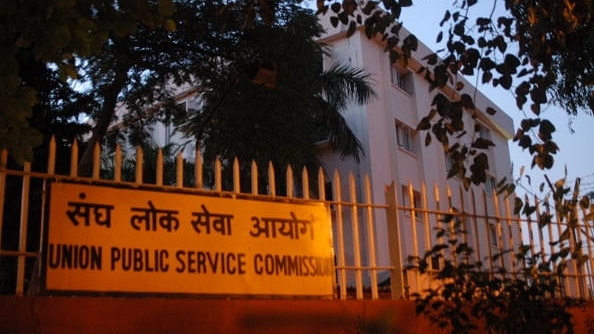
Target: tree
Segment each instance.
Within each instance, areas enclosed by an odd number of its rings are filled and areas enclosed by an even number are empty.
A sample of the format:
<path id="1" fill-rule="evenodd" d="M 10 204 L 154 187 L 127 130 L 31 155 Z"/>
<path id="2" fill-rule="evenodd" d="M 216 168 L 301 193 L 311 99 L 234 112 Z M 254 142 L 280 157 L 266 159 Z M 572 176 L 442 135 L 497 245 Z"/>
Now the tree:
<path id="1" fill-rule="evenodd" d="M 234 157 L 238 157 L 242 167 L 248 170 L 252 159 L 265 169 L 270 161 L 279 168 L 291 165 L 297 171 L 306 166 L 315 172 L 320 167 L 316 142 L 328 138 L 331 147 L 343 156 L 350 156 L 358 159 L 362 153 L 360 144 L 343 119 L 341 113 L 352 98 L 358 103 L 367 103 L 374 95 L 369 76 L 360 70 L 346 66 L 336 65 L 326 71 L 322 71 L 322 55 L 324 48 L 315 40 L 323 32 L 315 16 L 307 10 L 288 4 L 276 13 L 280 16 L 278 25 L 256 24 L 239 32 L 233 42 L 241 53 L 221 56 L 219 76 L 210 82 L 208 91 L 204 96 L 206 103 L 203 111 L 193 115 L 185 126 L 187 133 L 193 135 L 203 145 L 205 160 L 213 161 L 218 155 L 223 161 L 232 162 Z"/>
<path id="2" fill-rule="evenodd" d="M 0 4 L 0 87 L 0 149 L 8 148 L 15 158 L 20 161 L 32 158 L 32 149 L 40 143 L 42 139 L 38 131 L 27 121 L 33 117 L 33 107 L 45 101 L 39 101 L 44 98 L 27 79 L 27 72 L 32 61 L 37 62 L 39 66 L 33 67 L 42 71 L 46 67 L 58 74 L 63 80 L 77 77 L 77 67 L 76 59 L 97 54 L 110 36 L 123 36 L 132 33 L 139 27 L 164 25 L 173 29 L 174 23 L 166 18 L 174 11 L 173 2 L 169 0 L 155 1 L 119 1 L 109 0 L 87 1 L 70 1 L 54 0 L 41 2 L 35 1 L 6 0 Z"/>
<path id="3" fill-rule="evenodd" d="M 80 115 L 89 116 L 93 120 L 92 137 L 84 147 L 79 166 L 79 175 L 90 174 L 94 142 L 99 142 L 105 137 L 108 127 L 116 118 L 115 109 L 124 108 L 129 112 L 122 119 L 126 127 L 135 128 L 137 133 L 155 121 L 173 122 L 179 114 L 172 99 L 174 87 L 181 84 L 189 84 L 209 88 L 211 97 L 223 85 L 228 85 L 224 78 L 230 75 L 241 75 L 243 79 L 254 76 L 259 61 L 272 55 L 277 63 L 283 62 L 279 82 L 281 86 L 275 89 L 276 101 L 294 108 L 300 106 L 304 110 L 318 110 L 314 126 L 330 130 L 332 146 L 340 150 L 342 154 L 356 156 L 361 154 L 359 145 L 339 114 L 347 98 L 359 92 L 360 103 L 373 96 L 365 75 L 359 71 L 343 67 L 334 69 L 323 77 L 319 76 L 322 49 L 313 39 L 321 30 L 313 15 L 290 1 L 276 3 L 275 8 L 279 23 L 260 22 L 259 27 L 247 27 L 242 9 L 229 8 L 225 1 L 195 1 L 189 0 L 176 3 L 178 9 L 172 17 L 178 29 L 171 31 L 164 27 L 140 26 L 128 34 L 110 34 L 105 40 L 101 50 L 88 56 L 76 56 L 78 74 L 76 92 L 68 82 L 59 82 L 60 69 L 35 60 L 39 66 L 27 68 L 46 68 L 62 87 L 69 88 L 71 96 L 67 98 L 51 94 L 40 95 L 43 99 L 38 106 L 49 104 L 70 111 L 69 117 L 62 118 L 57 111 L 46 112 L 47 116 L 68 120 L 75 125 Z M 302 155 L 296 154 L 301 147 L 283 148 L 286 154 L 290 150 L 300 163 L 316 161 L 309 132 L 306 137 L 294 134 L 291 142 L 309 146 Z M 288 134 L 309 124 L 298 127 L 281 128 L 278 122 L 260 125 L 277 126 L 278 132 Z M 44 123 L 37 113 L 29 122 L 42 131 Z M 274 49 L 266 38 L 274 38 L 277 44 L 286 43 L 282 53 Z M 342 84 L 336 89 L 330 89 L 327 79 Z M 66 139 L 70 141 L 83 132 L 74 132 Z M 331 100 L 320 97 L 323 87 Z M 30 86 L 39 92 L 50 88 Z M 270 98 L 265 94 L 259 94 L 256 100 Z M 254 114 L 246 122 L 255 121 L 259 118 Z M 289 89 L 301 90 L 304 98 Z M 276 149 L 281 147 L 277 143 L 286 143 L 285 138 L 277 141 Z M 288 49 L 286 40 L 296 43 Z M 304 71 L 308 76 L 302 76 L 295 69 Z M 319 104 L 314 109 L 307 104 Z M 54 133 L 48 130 L 47 138 Z M 287 54 L 295 55 L 289 60 Z"/>

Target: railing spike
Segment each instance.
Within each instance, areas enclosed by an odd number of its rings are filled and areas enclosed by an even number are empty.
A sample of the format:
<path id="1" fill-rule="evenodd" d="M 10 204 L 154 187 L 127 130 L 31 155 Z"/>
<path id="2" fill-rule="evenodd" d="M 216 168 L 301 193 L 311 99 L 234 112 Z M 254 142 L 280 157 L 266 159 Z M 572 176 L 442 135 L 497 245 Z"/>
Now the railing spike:
<path id="1" fill-rule="evenodd" d="M 304 166 L 302 170 L 302 198 L 304 199 L 308 199 L 310 198 L 309 187 L 309 177 L 308 172 L 306 167 Z"/>
<path id="2" fill-rule="evenodd" d="M 319 167 L 318 172 L 318 196 L 320 200 L 326 200 L 326 195 L 325 180 L 324 171 L 322 167 Z"/>
<path id="3" fill-rule="evenodd" d="M 286 195 L 289 199 L 294 197 L 294 188 L 293 171 L 291 165 L 287 165 L 286 176 Z"/>

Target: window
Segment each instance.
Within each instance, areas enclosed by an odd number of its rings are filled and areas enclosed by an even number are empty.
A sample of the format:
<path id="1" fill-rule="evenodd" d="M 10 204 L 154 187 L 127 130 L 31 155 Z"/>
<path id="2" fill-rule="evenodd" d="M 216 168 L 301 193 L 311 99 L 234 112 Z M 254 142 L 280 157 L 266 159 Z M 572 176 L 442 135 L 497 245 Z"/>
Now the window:
<path id="1" fill-rule="evenodd" d="M 397 146 L 405 150 L 416 154 L 415 135 L 413 130 L 409 127 L 401 123 L 397 122 L 396 124 L 396 128 Z"/>
<path id="2" fill-rule="evenodd" d="M 187 111 L 187 100 L 184 99 L 184 100 L 177 102 L 176 106 L 179 110 L 184 112 Z"/>
<path id="3" fill-rule="evenodd" d="M 490 242 L 492 246 L 497 247 L 498 245 L 498 240 L 497 229 L 496 225 L 491 223 L 491 224 L 488 225 L 489 227 Z"/>
<path id="4" fill-rule="evenodd" d="M 164 142 L 165 146 L 167 146 L 171 144 L 171 131 L 169 123 L 164 126 Z"/>
<path id="5" fill-rule="evenodd" d="M 410 196 L 409 187 L 405 185 L 401 185 L 402 197 L 402 203 L 405 208 L 405 213 L 410 214 L 412 210 L 407 210 L 410 209 L 421 209 L 421 196 L 419 192 L 415 190 L 413 190 L 413 198 L 411 202 Z M 416 217 L 419 218 L 419 212 L 416 212 Z"/>
<path id="6" fill-rule="evenodd" d="M 449 152 L 444 152 L 445 159 L 445 163 L 446 171 L 448 174 L 450 173 L 454 164 L 453 157 L 452 159 L 451 155 L 447 153 Z"/>
<path id="7" fill-rule="evenodd" d="M 484 184 L 486 194 L 492 195 L 495 192 L 496 188 L 496 182 L 495 178 L 489 175 L 488 174 Z"/>
<path id="8" fill-rule="evenodd" d="M 483 125 L 480 125 L 478 133 L 478 136 L 483 139 L 491 140 L 491 138 L 490 129 Z"/>
<path id="9" fill-rule="evenodd" d="M 333 195 L 333 187 L 332 182 L 325 182 L 324 187 L 325 192 L 325 196 L 324 200 L 328 201 L 332 201 L 334 196 Z"/>
<path id="10" fill-rule="evenodd" d="M 404 91 L 409 94 L 412 94 L 414 90 L 413 74 L 410 70 L 403 68 L 396 64 L 391 66 L 391 81 L 394 86 Z"/>

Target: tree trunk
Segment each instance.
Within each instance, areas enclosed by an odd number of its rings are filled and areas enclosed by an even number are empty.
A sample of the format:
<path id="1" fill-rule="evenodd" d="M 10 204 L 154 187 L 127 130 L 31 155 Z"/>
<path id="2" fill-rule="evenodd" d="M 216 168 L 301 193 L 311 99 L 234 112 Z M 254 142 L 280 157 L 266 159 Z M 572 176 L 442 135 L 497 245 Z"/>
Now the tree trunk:
<path id="1" fill-rule="evenodd" d="M 126 55 L 126 48 L 121 46 L 127 42 L 118 38 L 115 42 L 114 52 L 117 52 L 116 59 L 113 69 L 116 73 L 112 83 L 102 88 L 103 105 L 96 120 L 95 126 L 93 130 L 93 134 L 80 159 L 78 166 L 78 176 L 91 176 L 94 159 L 99 158 L 93 156 L 95 143 L 100 142 L 105 136 L 114 116 L 116 108 L 118 96 L 126 84 L 129 61 Z"/>

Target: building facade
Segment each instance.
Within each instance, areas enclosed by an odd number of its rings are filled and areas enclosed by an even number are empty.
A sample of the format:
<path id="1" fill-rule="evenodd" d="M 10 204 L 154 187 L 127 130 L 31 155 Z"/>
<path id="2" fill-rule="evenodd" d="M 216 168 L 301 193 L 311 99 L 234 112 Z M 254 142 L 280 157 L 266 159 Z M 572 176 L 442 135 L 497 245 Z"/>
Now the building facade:
<path id="1" fill-rule="evenodd" d="M 426 131 L 415 132 L 417 125 L 430 111 L 433 98 L 439 90 L 430 91 L 428 82 L 417 71 L 423 65 L 419 60 L 433 52 L 420 42 L 417 51 L 413 53 L 406 69 L 392 63 L 380 40 L 367 38 L 363 29 L 359 29 L 350 37 L 346 37 L 347 26 L 333 27 L 327 24 L 327 33 L 321 41 L 329 46 L 331 51 L 324 61 L 325 65 L 346 64 L 363 69 L 374 78 L 377 97 L 366 106 L 352 106 L 344 115 L 350 127 L 362 143 L 365 155 L 359 163 L 352 160 L 344 160 L 327 152 L 323 158 L 328 171 L 337 170 L 342 174 L 353 172 L 360 183 L 366 175 L 370 179 L 374 203 L 384 203 L 386 186 L 394 182 L 399 204 L 405 207 L 446 210 L 451 209 L 483 213 L 484 218 L 463 218 L 464 231 L 485 242 L 477 243 L 482 255 L 495 253 L 490 247 L 506 248 L 496 240 L 521 239 L 519 229 L 502 230 L 486 217 L 497 215 L 499 208 L 495 208 L 491 201 L 473 201 L 473 197 L 492 196 L 496 182 L 504 177 L 511 180 L 512 170 L 508 141 L 514 136 L 513 120 L 463 78 L 457 78 L 464 83 L 464 91 L 475 97 L 475 104 L 478 110 L 478 118 L 466 111 L 464 119 L 468 132 L 460 141 L 469 143 L 472 136 L 480 136 L 493 142 L 495 146 L 488 149 L 489 166 L 487 182 L 483 185 L 471 187 L 473 192 L 461 190 L 461 183 L 458 177 L 447 178 L 450 162 L 441 144 L 434 139 L 431 145 L 425 146 Z M 420 225 L 424 225 L 423 212 L 418 210 L 413 216 L 404 210 L 399 213 L 398 225 L 402 257 L 422 255 L 435 241 Z M 385 218 L 380 214 L 375 217 L 376 227 L 377 260 L 380 266 L 394 264 L 387 249 L 389 233 Z M 441 193 L 441 208 L 434 192 L 435 186 L 445 192 L 449 186 L 452 191 L 450 203 L 443 204 L 447 194 Z M 472 134 L 475 121 L 480 124 L 480 133 Z M 487 107 L 493 107 L 497 112 L 492 116 L 485 113 Z M 439 223 L 437 217 L 429 217 L 430 224 L 434 227 Z M 445 96 L 451 96 L 453 89 L 449 92 L 441 91 Z M 469 210 L 469 203 L 474 203 L 474 210 Z M 414 231 L 414 224 L 419 225 L 418 231 Z M 402 35 L 408 33 L 401 28 Z"/>

